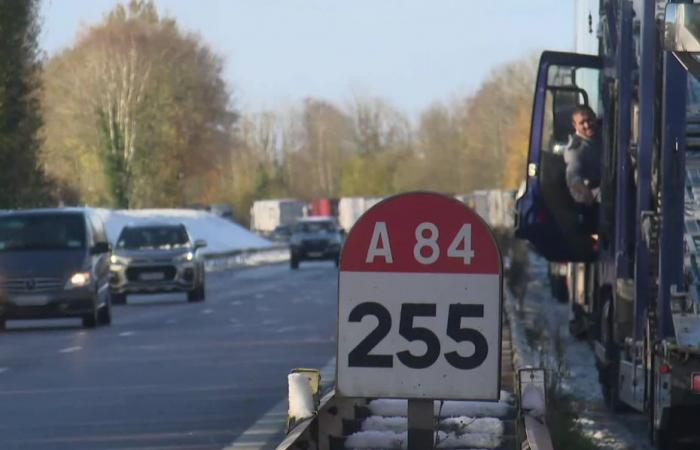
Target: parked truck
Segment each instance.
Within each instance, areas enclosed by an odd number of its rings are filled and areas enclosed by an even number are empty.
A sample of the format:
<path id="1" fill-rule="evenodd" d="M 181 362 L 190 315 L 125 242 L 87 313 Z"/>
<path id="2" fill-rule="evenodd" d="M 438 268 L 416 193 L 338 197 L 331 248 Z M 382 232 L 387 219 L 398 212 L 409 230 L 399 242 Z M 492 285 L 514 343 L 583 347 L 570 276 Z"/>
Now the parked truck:
<path id="1" fill-rule="evenodd" d="M 338 218 L 340 225 L 345 231 L 349 231 L 358 219 L 370 208 L 381 201 L 384 197 L 342 197 L 338 203 Z"/>
<path id="2" fill-rule="evenodd" d="M 270 234 L 280 225 L 290 226 L 299 218 L 304 217 L 307 207 L 307 203 L 301 200 L 293 199 L 270 199 L 255 201 L 251 209 L 251 230 L 264 234 Z"/>
<path id="3" fill-rule="evenodd" d="M 540 58 L 532 119 L 526 190 L 517 201 L 516 235 L 529 240 L 540 254 L 553 262 L 566 263 L 572 332 L 592 341 L 604 397 L 613 412 L 625 405 L 648 415 L 649 435 L 660 449 L 700 447 L 700 383 L 700 273 L 698 266 L 700 238 L 700 154 L 697 139 L 700 129 L 699 104 L 693 103 L 700 71 L 693 54 L 700 51 L 700 5 L 649 0 L 581 0 L 577 6 L 579 29 L 576 44 L 597 50 L 597 54 L 544 52 Z M 573 108 L 585 103 L 597 113 L 602 142 L 600 197 L 595 231 L 582 227 L 582 208 L 574 202 L 566 184 L 564 152 L 570 134 Z"/>
<path id="4" fill-rule="evenodd" d="M 497 189 L 489 190 L 477 190 L 469 194 L 456 195 L 455 198 L 464 203 L 478 213 L 491 227 L 512 229 L 513 225 L 515 192 L 511 190 Z"/>

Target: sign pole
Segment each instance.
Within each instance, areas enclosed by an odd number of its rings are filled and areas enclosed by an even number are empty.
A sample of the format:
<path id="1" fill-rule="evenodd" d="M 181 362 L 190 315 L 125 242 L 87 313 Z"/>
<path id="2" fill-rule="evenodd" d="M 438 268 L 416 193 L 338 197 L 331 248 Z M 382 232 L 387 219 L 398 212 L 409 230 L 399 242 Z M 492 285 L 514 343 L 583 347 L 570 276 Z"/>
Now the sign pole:
<path id="1" fill-rule="evenodd" d="M 433 400 L 417 399 L 408 399 L 408 442 L 407 444 L 408 450 L 434 450 L 434 413 Z"/>

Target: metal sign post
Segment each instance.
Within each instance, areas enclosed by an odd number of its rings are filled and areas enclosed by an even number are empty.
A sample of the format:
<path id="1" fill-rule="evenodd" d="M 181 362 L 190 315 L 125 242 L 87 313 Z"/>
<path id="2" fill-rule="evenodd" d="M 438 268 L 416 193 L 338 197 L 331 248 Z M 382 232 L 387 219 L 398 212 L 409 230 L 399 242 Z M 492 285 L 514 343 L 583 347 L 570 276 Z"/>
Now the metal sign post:
<path id="1" fill-rule="evenodd" d="M 348 397 L 376 397 L 409 399 L 409 435 L 422 443 L 417 448 L 432 448 L 434 423 L 433 400 L 498 400 L 500 390 L 502 265 L 499 250 L 490 229 L 477 214 L 455 199 L 435 193 L 417 192 L 395 196 L 380 202 L 364 214 L 349 233 L 341 256 L 339 279 L 337 394 Z"/>

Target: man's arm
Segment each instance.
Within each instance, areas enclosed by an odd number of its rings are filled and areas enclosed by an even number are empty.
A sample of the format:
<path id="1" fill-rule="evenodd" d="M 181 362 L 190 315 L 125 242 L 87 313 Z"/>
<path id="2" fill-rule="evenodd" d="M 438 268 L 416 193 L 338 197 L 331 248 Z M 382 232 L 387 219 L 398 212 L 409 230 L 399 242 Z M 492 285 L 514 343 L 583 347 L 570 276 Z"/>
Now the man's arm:
<path id="1" fill-rule="evenodd" d="M 594 200 L 594 196 L 584 179 L 581 177 L 582 167 L 581 155 L 578 149 L 571 148 L 567 148 L 564 153 L 564 157 L 566 164 L 566 181 L 570 194 L 577 203 L 583 203 L 590 206 Z"/>

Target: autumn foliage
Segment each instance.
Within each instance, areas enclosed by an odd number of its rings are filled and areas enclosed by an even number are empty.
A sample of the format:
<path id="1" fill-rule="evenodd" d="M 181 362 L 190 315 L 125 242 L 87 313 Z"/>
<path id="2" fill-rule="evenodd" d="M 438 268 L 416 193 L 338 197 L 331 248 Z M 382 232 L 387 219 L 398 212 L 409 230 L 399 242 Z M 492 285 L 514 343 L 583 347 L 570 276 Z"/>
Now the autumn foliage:
<path id="1" fill-rule="evenodd" d="M 73 45 L 47 61 L 43 74 L 44 88 L 42 102 L 45 121 L 41 161 L 48 174 L 63 188 L 56 194 L 68 203 L 126 207 L 169 207 L 197 203 L 232 203 L 243 222 L 254 199 L 281 197 L 302 198 L 387 195 L 408 190 L 431 190 L 454 194 L 489 188 L 517 188 L 523 176 L 528 145 L 530 113 L 535 67 L 532 56 L 497 68 L 474 93 L 429 106 L 413 119 L 378 97 L 356 96 L 343 105 L 312 97 L 295 106 L 260 112 L 241 112 L 235 108 L 230 87 L 222 79 L 222 59 L 198 36 L 181 30 L 174 19 L 160 17 L 151 1 L 135 1 L 117 7 L 99 23 L 85 29 Z"/>

